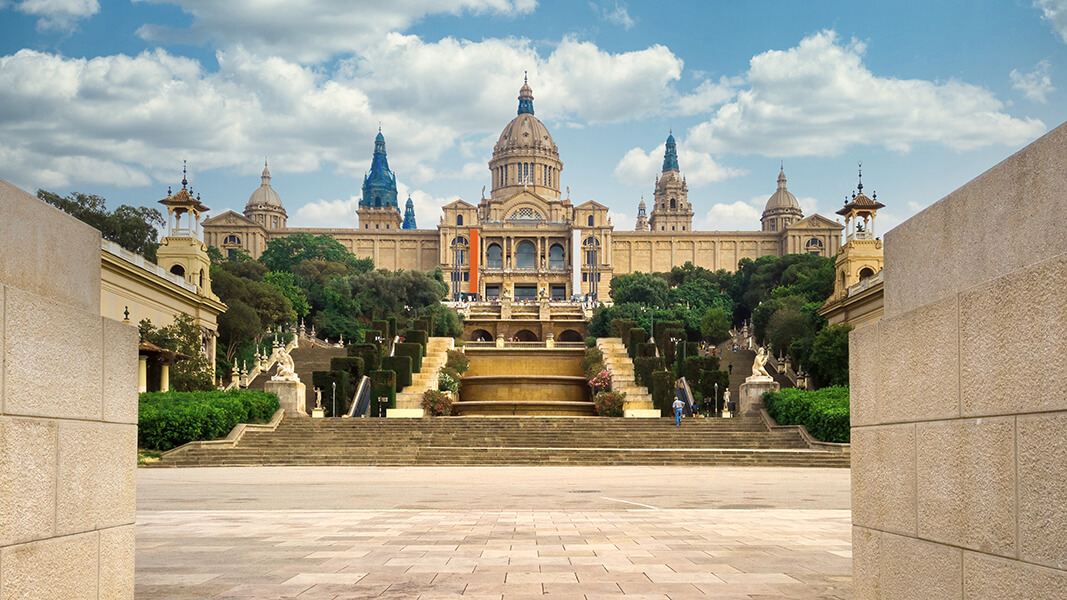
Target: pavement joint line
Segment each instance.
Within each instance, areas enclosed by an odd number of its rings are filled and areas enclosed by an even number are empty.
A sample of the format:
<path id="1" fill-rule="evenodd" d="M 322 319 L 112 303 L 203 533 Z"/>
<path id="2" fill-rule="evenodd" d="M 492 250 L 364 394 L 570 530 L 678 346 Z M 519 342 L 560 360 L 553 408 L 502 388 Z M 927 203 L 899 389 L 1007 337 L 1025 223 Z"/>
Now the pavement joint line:
<path id="1" fill-rule="evenodd" d="M 422 450 L 540 450 L 563 451 L 603 452 L 628 451 L 659 452 L 708 452 L 731 453 L 800 453 L 825 454 L 840 454 L 823 450 L 814 450 L 805 448 L 787 449 L 733 448 L 612 448 L 598 447 L 594 448 L 572 447 L 528 447 L 506 446 L 424 446 Z"/>
<path id="2" fill-rule="evenodd" d="M 602 497 L 602 499 L 612 501 L 624 503 L 631 504 L 643 507 L 648 509 L 655 510 L 661 510 L 658 508 L 650 505 L 624 500 L 607 497 Z"/>

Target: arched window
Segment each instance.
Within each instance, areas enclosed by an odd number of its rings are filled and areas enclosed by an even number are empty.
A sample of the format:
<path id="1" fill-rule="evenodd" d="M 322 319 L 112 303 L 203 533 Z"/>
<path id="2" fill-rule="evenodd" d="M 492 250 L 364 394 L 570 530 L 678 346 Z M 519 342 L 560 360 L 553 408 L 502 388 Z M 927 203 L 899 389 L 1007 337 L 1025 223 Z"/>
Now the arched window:
<path id="1" fill-rule="evenodd" d="M 593 227 L 594 225 L 594 217 L 595 216 L 592 215 L 588 216 L 588 218 L 587 223 L 589 227 Z"/>
<path id="2" fill-rule="evenodd" d="M 564 248 L 558 244 L 553 244 L 549 250 L 549 267 L 552 269 L 564 269 L 565 265 Z"/>
<path id="3" fill-rule="evenodd" d="M 516 260 L 515 267 L 521 269 L 532 269 L 536 268 L 535 254 L 536 254 L 534 245 L 528 241 L 523 241 L 516 246 Z"/>
<path id="4" fill-rule="evenodd" d="M 223 243 L 226 245 L 240 245 L 242 240 L 236 235 L 228 235 L 225 239 Z"/>
<path id="5" fill-rule="evenodd" d="M 860 280 L 868 278 L 874 275 L 873 270 L 865 266 L 859 273 Z"/>
<path id="6" fill-rule="evenodd" d="M 489 245 L 486 252 L 487 262 L 487 268 L 494 269 L 503 269 L 502 247 L 498 244 L 494 243 Z"/>
<path id="7" fill-rule="evenodd" d="M 815 238 L 811 238 L 805 243 L 805 248 L 807 253 L 817 255 L 821 254 L 824 246 L 822 240 Z"/>
<path id="8" fill-rule="evenodd" d="M 204 286 L 205 272 L 202 268 L 199 273 L 199 285 L 202 289 Z"/>
<path id="9" fill-rule="evenodd" d="M 376 207 L 381 207 L 381 200 L 380 196 L 376 196 L 375 198 L 374 205 Z"/>
<path id="10" fill-rule="evenodd" d="M 461 226 L 464 224 L 463 219 L 463 215 L 461 214 L 457 214 L 456 219 L 456 224 L 457 226 Z"/>
<path id="11" fill-rule="evenodd" d="M 278 228 L 279 221 L 277 216 L 272 216 L 272 220 L 271 227 L 274 228 Z"/>
<path id="12" fill-rule="evenodd" d="M 185 270 L 182 265 L 176 264 L 171 267 L 170 272 L 175 275 L 182 277 L 186 276 L 185 275 Z"/>
<path id="13" fill-rule="evenodd" d="M 675 198 L 671 198 L 669 203 L 670 207 L 670 209 L 676 209 L 676 200 Z"/>
<path id="14" fill-rule="evenodd" d="M 462 236 L 459 236 L 452 239 L 451 247 L 456 254 L 455 259 L 457 263 L 463 265 L 468 264 L 469 260 L 469 253 L 470 245 L 468 239 Z"/>

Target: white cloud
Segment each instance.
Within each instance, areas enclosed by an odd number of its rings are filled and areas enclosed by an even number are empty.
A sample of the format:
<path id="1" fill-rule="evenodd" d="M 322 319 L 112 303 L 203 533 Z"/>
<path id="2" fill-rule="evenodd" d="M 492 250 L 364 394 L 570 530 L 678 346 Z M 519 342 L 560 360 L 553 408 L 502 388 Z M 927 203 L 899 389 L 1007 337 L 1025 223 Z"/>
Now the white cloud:
<path id="1" fill-rule="evenodd" d="M 713 111 L 715 107 L 731 99 L 736 93 L 736 87 L 744 81 L 737 78 L 728 78 L 723 76 L 718 83 L 708 80 L 703 81 L 692 93 L 684 95 L 678 97 L 673 108 L 676 113 L 685 116 L 693 115 Z"/>
<path id="2" fill-rule="evenodd" d="M 1044 19 L 1050 23 L 1054 31 L 1060 35 L 1064 42 L 1067 42 L 1067 0 L 1035 0 L 1034 5 L 1042 9 Z"/>
<path id="3" fill-rule="evenodd" d="M 358 224 L 358 219 L 355 212 L 358 206 L 359 196 L 352 195 L 347 199 L 324 200 L 320 199 L 308 203 L 301 207 L 289 218 L 287 223 L 289 227 L 356 228 Z"/>
<path id="4" fill-rule="evenodd" d="M 855 40 L 843 45 L 833 31 L 826 31 L 804 38 L 797 47 L 784 51 L 767 51 L 752 58 L 746 78 L 748 88 L 738 91 L 736 99 L 719 107 L 711 119 L 691 129 L 688 136 L 692 149 L 709 152 L 756 153 L 771 156 L 832 156 L 853 145 L 879 145 L 898 152 L 907 152 L 914 144 L 935 143 L 960 151 L 996 144 L 1018 144 L 1033 139 L 1045 131 L 1044 123 L 1035 119 L 1017 119 L 1003 112 L 1003 104 L 987 89 L 956 81 L 941 82 L 877 77 L 862 62 L 866 44 Z"/>
<path id="5" fill-rule="evenodd" d="M 616 1 L 612 8 L 602 7 L 591 1 L 590 6 L 598 15 L 603 20 L 615 25 L 621 26 L 626 30 L 632 29 L 636 24 L 636 20 L 631 17 L 625 4 L 620 4 Z"/>
<path id="6" fill-rule="evenodd" d="M 662 172 L 662 168 L 665 144 L 646 152 L 639 148 L 630 149 L 620 160 L 614 170 L 614 175 L 619 181 L 631 185 L 653 187 L 656 175 Z M 746 170 L 720 165 L 708 154 L 689 150 L 683 145 L 678 151 L 680 168 L 690 187 L 695 188 L 706 184 L 744 175 Z"/>
<path id="7" fill-rule="evenodd" d="M 37 23 L 38 30 L 67 30 L 72 29 L 76 21 L 90 17 L 98 12 L 100 7 L 98 0 L 23 0 L 15 5 L 15 9 L 23 13 L 40 17 Z"/>
<path id="8" fill-rule="evenodd" d="M 721 203 L 715 204 L 705 215 L 699 229 L 705 231 L 749 231 L 759 228 L 762 211 L 743 201 L 737 201 L 731 204 Z"/>
<path id="9" fill-rule="evenodd" d="M 1023 74 L 1013 69 L 1010 74 L 1013 88 L 1021 91 L 1027 99 L 1044 104 L 1047 100 L 1046 95 L 1054 91 L 1049 73 L 1051 64 L 1047 59 L 1039 62 L 1031 72 Z"/>
<path id="10" fill-rule="evenodd" d="M 219 46 L 240 45 L 259 55 L 283 57 L 306 64 L 319 62 L 333 56 L 355 53 L 377 44 L 386 33 L 403 30 L 422 18 L 437 14 L 489 14 L 513 17 L 531 13 L 537 6 L 536 0 L 401 0 L 390 2 L 352 2 L 348 0 L 306 0 L 299 2 L 280 2 L 272 0 L 134 0 L 145 2 L 175 4 L 195 18 L 188 30 L 153 24 L 143 25 L 137 32 L 144 40 L 166 43 L 202 43 L 213 41 Z"/>
<path id="11" fill-rule="evenodd" d="M 798 197 L 797 201 L 805 217 L 814 214 L 818 212 L 818 199 L 811 197 Z"/>
<path id="12" fill-rule="evenodd" d="M 636 224 L 636 217 L 625 213 L 612 210 L 608 210 L 608 215 L 616 231 L 633 231 Z"/>

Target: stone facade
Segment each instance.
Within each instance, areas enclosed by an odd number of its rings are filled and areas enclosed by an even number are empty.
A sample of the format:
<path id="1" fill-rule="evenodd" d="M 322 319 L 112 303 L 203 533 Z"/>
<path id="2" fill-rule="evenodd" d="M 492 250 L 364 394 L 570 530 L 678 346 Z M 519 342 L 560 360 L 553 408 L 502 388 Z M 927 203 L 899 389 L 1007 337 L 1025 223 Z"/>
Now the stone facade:
<path id="1" fill-rule="evenodd" d="M 1067 578 L 1067 426 L 1067 374 L 1055 366 L 1067 342 L 1067 236 L 1048 224 L 1048 215 L 1067 211 L 1067 124 L 1056 129 L 886 234 L 884 319 L 850 333 L 855 599 L 1063 598 Z"/>
<path id="2" fill-rule="evenodd" d="M 137 422 L 137 328 L 101 316 L 100 233 L 6 182 L 0 183 L 0 289 L 0 598 L 133 598 Z"/>
<path id="3" fill-rule="evenodd" d="M 379 132 L 358 209 L 359 229 L 300 229 L 266 226 L 261 202 L 247 204 L 243 215 L 229 211 L 204 222 L 205 242 L 226 251 L 244 250 L 258 258 L 270 239 L 299 232 L 331 235 L 360 257 L 372 258 L 377 268 L 430 270 L 439 267 L 446 271 L 455 295 L 522 300 L 550 299 L 563 300 L 587 294 L 608 300 L 608 285 L 612 276 L 634 272 L 668 271 L 687 262 L 710 269 L 736 270 L 739 259 L 807 252 L 833 258 L 841 247 L 841 224 L 816 214 L 805 219 L 794 196 L 786 189 L 784 171 L 779 174 L 777 191 L 769 198 L 759 231 L 692 231 L 693 211 L 673 136 L 668 137 L 662 172 L 656 179 L 651 213 L 646 217 L 642 200 L 638 231 L 615 231 L 606 206 L 592 201 L 574 205 L 568 188 L 561 185 L 562 162 L 560 152 L 544 124 L 534 116 L 532 89 L 525 82 L 520 90 L 517 116 L 503 129 L 490 159 L 491 191 L 476 203 L 459 200 L 445 206 L 436 229 L 401 229 L 403 221 L 396 199 L 395 177 L 386 160 L 384 136 Z"/>

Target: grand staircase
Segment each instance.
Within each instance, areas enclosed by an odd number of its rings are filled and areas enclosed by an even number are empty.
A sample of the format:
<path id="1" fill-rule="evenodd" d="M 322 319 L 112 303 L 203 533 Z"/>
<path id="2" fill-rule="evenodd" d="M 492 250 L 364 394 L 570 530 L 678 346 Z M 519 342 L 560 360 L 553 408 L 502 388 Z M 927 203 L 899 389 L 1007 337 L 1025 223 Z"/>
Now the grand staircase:
<path id="1" fill-rule="evenodd" d="M 315 371 L 329 371 L 331 358 L 347 356 L 347 352 L 345 348 L 306 346 L 299 346 L 290 352 L 299 379 L 306 387 L 305 410 L 310 414 L 311 409 L 315 406 L 315 397 L 311 374 Z M 248 389 L 263 391 L 266 383 L 277 370 L 276 365 L 266 373 L 259 375 L 249 383 Z M 325 398 L 329 393 L 324 393 Z"/>
<path id="2" fill-rule="evenodd" d="M 659 417 L 659 411 L 654 409 L 651 395 L 646 387 L 638 385 L 635 379 L 634 367 L 620 338 L 599 338 L 596 345 L 603 353 L 605 365 L 612 374 L 612 391 L 621 391 L 627 394 L 624 403 L 624 416 L 631 417 Z"/>
<path id="3" fill-rule="evenodd" d="M 439 466 L 488 465 L 653 465 L 849 467 L 849 453 L 811 450 L 795 430 L 770 432 L 759 420 L 733 419 L 685 419 L 681 427 L 675 427 L 673 419 L 620 419 L 588 417 L 497 417 L 401 419 L 318 419 L 285 416 L 275 431 L 249 431 L 233 447 L 192 443 L 167 453 L 154 467 L 297 465 L 401 466 L 406 465 Z"/>
<path id="4" fill-rule="evenodd" d="M 430 337 L 427 343 L 427 351 L 422 360 L 420 372 L 412 374 L 412 384 L 396 395 L 396 408 L 390 411 L 390 416 L 421 417 L 423 413 L 422 404 L 422 396 L 427 389 L 437 389 L 439 375 L 438 371 L 445 363 L 447 359 L 447 352 L 455 347 L 455 340 L 450 337 Z"/>

